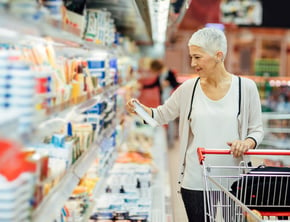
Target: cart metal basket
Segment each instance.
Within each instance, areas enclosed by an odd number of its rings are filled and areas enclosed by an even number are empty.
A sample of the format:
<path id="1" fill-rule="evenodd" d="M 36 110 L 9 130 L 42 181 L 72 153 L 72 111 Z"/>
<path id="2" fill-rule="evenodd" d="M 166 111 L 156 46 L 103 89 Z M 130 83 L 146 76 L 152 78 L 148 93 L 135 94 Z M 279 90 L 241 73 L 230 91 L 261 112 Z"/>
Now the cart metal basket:
<path id="1" fill-rule="evenodd" d="M 203 168 L 205 212 L 205 221 L 216 222 L 246 222 L 289 221 L 290 215 L 290 168 L 285 168 L 287 172 L 272 171 L 264 172 L 254 172 L 258 168 L 247 166 L 246 161 L 241 161 L 240 166 L 210 166 L 205 160 L 205 155 L 231 155 L 230 150 L 217 150 L 198 148 L 199 161 Z M 290 151 L 286 150 L 252 150 L 245 153 L 245 155 L 261 155 L 265 156 L 280 155 L 290 155 Z"/>

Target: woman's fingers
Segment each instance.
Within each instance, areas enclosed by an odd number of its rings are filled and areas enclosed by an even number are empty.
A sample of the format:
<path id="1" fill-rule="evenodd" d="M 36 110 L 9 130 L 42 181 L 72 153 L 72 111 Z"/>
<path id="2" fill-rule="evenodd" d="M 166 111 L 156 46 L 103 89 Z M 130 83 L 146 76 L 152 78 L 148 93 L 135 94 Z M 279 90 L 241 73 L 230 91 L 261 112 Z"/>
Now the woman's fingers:
<path id="1" fill-rule="evenodd" d="M 135 109 L 134 102 L 138 102 L 139 104 L 139 101 L 137 99 L 133 98 L 131 99 L 127 102 L 126 107 L 127 112 L 132 114 L 136 114 Z"/>
<path id="2" fill-rule="evenodd" d="M 232 153 L 234 157 L 239 157 L 243 155 L 244 153 L 245 152 L 249 150 L 249 145 L 244 141 L 240 140 L 236 140 L 232 142 L 228 142 L 227 144 L 232 148 L 230 148 Z"/>

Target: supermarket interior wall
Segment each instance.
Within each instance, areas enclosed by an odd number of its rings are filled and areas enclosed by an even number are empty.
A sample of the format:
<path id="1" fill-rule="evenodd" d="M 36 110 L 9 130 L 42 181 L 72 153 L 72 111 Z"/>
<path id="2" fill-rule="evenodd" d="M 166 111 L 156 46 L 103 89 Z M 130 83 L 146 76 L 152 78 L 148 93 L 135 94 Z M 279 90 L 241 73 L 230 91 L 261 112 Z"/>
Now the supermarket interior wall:
<path id="1" fill-rule="evenodd" d="M 239 75 L 280 76 L 290 76 L 290 34 L 289 29 L 281 28 L 271 28 L 235 27 L 227 27 L 225 31 L 228 41 L 228 54 L 225 63 L 227 69 L 231 72 Z M 191 30 L 180 30 L 176 36 L 174 42 L 168 42 L 166 48 L 164 59 L 165 63 L 176 70 L 181 74 L 192 74 L 192 70 L 190 67 L 190 60 L 188 53 L 187 43 L 191 35 L 196 29 Z M 279 63 L 273 73 L 267 73 L 267 69 L 264 73 L 257 73 L 256 65 L 259 59 L 271 59 Z"/>

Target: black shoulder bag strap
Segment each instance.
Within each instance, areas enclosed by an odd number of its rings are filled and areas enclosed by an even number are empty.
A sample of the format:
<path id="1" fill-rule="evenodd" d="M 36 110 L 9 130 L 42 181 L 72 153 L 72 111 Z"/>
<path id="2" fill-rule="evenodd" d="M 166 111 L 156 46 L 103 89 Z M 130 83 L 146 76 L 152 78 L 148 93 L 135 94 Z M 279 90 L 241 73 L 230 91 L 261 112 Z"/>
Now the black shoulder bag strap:
<path id="1" fill-rule="evenodd" d="M 201 77 L 198 77 L 195 82 L 192 93 L 191 98 L 190 108 L 188 116 L 188 120 L 190 120 L 191 112 L 192 112 L 192 108 L 193 100 L 196 88 L 198 82 L 200 78 Z"/>
<path id="2" fill-rule="evenodd" d="M 241 78 L 242 77 L 238 76 L 239 84 L 239 96 L 238 94 L 239 98 L 239 104 L 237 105 L 239 105 L 238 109 L 238 113 L 237 116 L 239 116 L 241 111 Z"/>
<path id="3" fill-rule="evenodd" d="M 193 101 L 194 96 L 197 84 L 200 78 L 201 77 L 198 77 L 195 82 L 192 93 L 191 99 L 190 108 L 188 116 L 188 120 L 190 120 L 190 116 L 192 111 L 192 107 Z M 239 99 L 238 97 L 239 101 L 237 102 L 239 102 L 238 107 L 238 112 L 237 116 L 239 116 L 241 111 L 241 78 L 242 77 L 238 76 L 239 86 L 239 90 L 238 94 L 239 93 L 238 95 Z"/>

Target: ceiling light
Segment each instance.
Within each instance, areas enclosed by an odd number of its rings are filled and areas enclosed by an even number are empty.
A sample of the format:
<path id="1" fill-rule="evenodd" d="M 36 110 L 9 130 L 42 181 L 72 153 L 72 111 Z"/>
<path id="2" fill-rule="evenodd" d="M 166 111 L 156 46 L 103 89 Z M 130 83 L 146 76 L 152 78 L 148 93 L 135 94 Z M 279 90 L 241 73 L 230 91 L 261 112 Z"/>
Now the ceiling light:
<path id="1" fill-rule="evenodd" d="M 152 29 L 153 41 L 159 43 L 164 43 L 166 39 L 167 24 L 168 20 L 169 10 L 170 4 L 170 0 L 149 0 L 149 8 L 151 21 Z"/>

